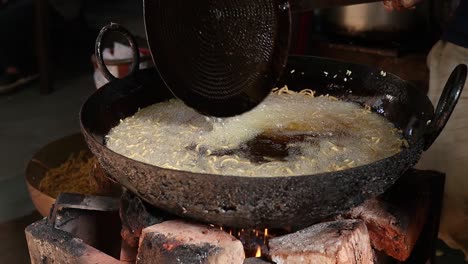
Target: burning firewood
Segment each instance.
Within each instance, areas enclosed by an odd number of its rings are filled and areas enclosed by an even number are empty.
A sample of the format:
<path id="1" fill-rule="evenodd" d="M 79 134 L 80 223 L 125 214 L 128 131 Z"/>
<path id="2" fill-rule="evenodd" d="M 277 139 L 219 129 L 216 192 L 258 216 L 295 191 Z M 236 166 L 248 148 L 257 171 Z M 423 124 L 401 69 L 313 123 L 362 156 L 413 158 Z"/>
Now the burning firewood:
<path id="1" fill-rule="evenodd" d="M 131 247 L 138 247 L 138 243 L 142 230 L 147 227 L 163 222 L 163 221 L 171 219 L 171 216 L 167 213 L 148 205 L 137 196 L 127 191 L 123 193 L 121 199 L 120 216 L 122 224 L 122 228 L 121 235 L 124 241 Z"/>
<path id="2" fill-rule="evenodd" d="M 402 179 L 393 187 L 382 196 L 367 201 L 361 205 L 351 210 L 345 217 L 353 219 L 360 219 L 364 221 L 368 229 L 372 245 L 376 249 L 384 252 L 397 260 L 404 261 L 409 258 L 425 224 L 430 204 L 429 186 L 424 181 L 421 177 L 412 177 L 415 179 Z"/>
<path id="3" fill-rule="evenodd" d="M 48 221 L 44 219 L 27 227 L 25 231 L 32 264 L 63 263 L 89 263 L 112 264 L 122 264 L 119 260 L 114 258 L 99 250 L 87 244 L 81 239 L 75 237 L 69 233 L 55 228 L 46 222 Z"/>
<path id="4" fill-rule="evenodd" d="M 243 264 L 245 257 L 244 249 L 241 242 L 227 233 L 219 229 L 204 225 L 195 224 L 178 220 L 173 221 L 167 221 L 144 229 L 141 236 L 137 259 L 137 263 L 152 264 L 150 263 L 165 264 L 175 263 L 184 264 L 200 263 L 207 264 Z"/>
<path id="5" fill-rule="evenodd" d="M 367 229 L 364 223 L 358 220 L 339 220 L 341 221 L 328 222 L 315 225 L 292 234 L 272 239 L 269 241 L 270 250 L 269 254 L 273 262 L 278 263 L 286 263 L 291 264 L 302 263 L 325 264 L 365 264 L 374 263 L 374 258 Z"/>
<path id="6" fill-rule="evenodd" d="M 269 264 L 272 262 L 268 262 L 263 260 L 259 258 L 249 258 L 245 259 L 245 260 L 243 264 Z"/>

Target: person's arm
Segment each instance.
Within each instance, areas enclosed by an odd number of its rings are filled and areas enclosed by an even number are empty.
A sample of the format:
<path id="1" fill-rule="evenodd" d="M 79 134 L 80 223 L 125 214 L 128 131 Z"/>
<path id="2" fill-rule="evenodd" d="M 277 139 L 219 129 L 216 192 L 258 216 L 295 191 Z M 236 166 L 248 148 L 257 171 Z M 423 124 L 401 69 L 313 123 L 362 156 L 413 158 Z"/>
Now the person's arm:
<path id="1" fill-rule="evenodd" d="M 411 9 L 415 7 L 419 2 L 424 1 L 422 0 L 383 0 L 384 6 L 385 6 L 387 10 L 393 11 L 394 10 Z"/>

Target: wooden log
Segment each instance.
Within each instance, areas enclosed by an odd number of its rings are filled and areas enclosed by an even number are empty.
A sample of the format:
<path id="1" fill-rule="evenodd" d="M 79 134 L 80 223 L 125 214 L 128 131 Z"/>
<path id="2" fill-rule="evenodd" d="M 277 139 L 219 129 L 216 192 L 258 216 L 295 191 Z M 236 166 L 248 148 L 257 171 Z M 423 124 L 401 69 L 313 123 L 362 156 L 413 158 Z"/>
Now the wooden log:
<path id="1" fill-rule="evenodd" d="M 178 220 L 168 221 L 143 229 L 140 241 L 137 258 L 137 263 L 153 264 L 171 264 L 169 263 L 188 264 L 196 263 L 205 264 L 243 264 L 245 258 L 245 254 L 243 246 L 241 242 L 227 233 L 218 229 L 205 225 L 195 224 Z"/>
<path id="2" fill-rule="evenodd" d="M 376 249 L 384 252 L 390 256 L 400 261 L 404 261 L 409 258 L 417 242 L 423 228 L 426 222 L 430 205 L 430 198 L 429 185 L 425 183 L 424 178 L 418 177 L 414 177 L 411 179 L 402 179 L 393 187 L 383 195 L 377 198 L 369 200 L 359 206 L 352 209 L 344 218 L 359 219 L 365 222 L 368 229 L 372 245 Z"/>
<path id="3" fill-rule="evenodd" d="M 74 237 L 69 233 L 55 228 L 47 223 L 46 220 L 42 220 L 33 224 L 26 228 L 25 232 L 31 260 L 31 264 L 64 263 L 62 264 L 85 263 L 116 264 L 120 264 L 120 261 L 88 245 L 81 239 Z"/>
<path id="4" fill-rule="evenodd" d="M 260 258 L 249 258 L 245 259 L 245 260 L 243 264 L 271 264 L 271 262 L 268 262 Z"/>
<path id="5" fill-rule="evenodd" d="M 121 261 L 128 263 L 135 263 L 137 256 L 140 237 L 143 229 L 152 225 L 164 222 L 164 221 L 173 218 L 169 214 L 149 205 L 140 198 L 129 191 L 124 191 L 120 200 L 120 208 L 119 212 L 122 226 L 121 231 L 122 244 L 120 257 Z"/>
<path id="6" fill-rule="evenodd" d="M 295 233 L 272 239 L 269 242 L 270 251 L 269 255 L 273 262 L 280 263 L 297 264 L 295 263 L 312 264 L 365 264 L 374 263 L 374 258 L 367 229 L 364 223 L 358 220 L 340 220 L 338 221 L 321 223 L 302 230 Z"/>
<path id="7" fill-rule="evenodd" d="M 148 227 L 162 222 L 172 218 L 168 214 L 156 208 L 151 206 L 132 193 L 125 191 L 122 196 L 120 202 L 120 210 L 119 210 L 122 226 L 121 234 L 122 238 L 128 246 L 128 247 L 137 248 L 142 230 L 147 227 Z"/>

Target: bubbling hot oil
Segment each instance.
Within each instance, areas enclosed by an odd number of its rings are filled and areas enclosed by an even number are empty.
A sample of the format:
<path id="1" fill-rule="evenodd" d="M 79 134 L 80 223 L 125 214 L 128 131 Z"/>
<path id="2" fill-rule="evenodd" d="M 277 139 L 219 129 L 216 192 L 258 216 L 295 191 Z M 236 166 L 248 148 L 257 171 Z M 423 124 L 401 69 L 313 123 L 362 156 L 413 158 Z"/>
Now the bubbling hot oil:
<path id="1" fill-rule="evenodd" d="M 133 116 L 123 120 L 111 130 L 107 137 L 107 146 L 113 151 L 136 160 L 164 168 L 201 173 L 210 173 L 241 176 L 282 176 L 305 175 L 342 170 L 374 162 L 400 152 L 405 142 L 396 128 L 384 118 L 355 103 L 341 101 L 329 96 L 313 97 L 310 92 L 306 95 L 292 92 L 272 94 L 255 109 L 240 116 L 221 119 L 202 116 L 178 100 L 174 99 L 144 108 Z"/>

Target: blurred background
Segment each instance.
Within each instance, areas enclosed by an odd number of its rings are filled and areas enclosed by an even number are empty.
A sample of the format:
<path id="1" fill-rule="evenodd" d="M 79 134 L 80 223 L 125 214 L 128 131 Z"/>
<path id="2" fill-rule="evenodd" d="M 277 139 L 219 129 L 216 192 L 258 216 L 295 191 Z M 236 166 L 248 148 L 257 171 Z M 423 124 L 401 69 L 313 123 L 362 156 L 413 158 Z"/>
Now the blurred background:
<path id="1" fill-rule="evenodd" d="M 92 61 L 95 40 L 101 27 L 111 22 L 117 22 L 126 26 L 137 36 L 144 37 L 144 29 L 142 17 L 142 2 L 122 0 L 83 1 L 9 0 L 0 2 L 0 73 L 0 119 L 3 120 L 0 125 L 0 208 L 0 263 L 30 263 L 24 232 L 25 227 L 42 217 L 35 210 L 28 192 L 25 180 L 26 166 L 36 152 L 49 142 L 74 133 L 79 132 L 78 112 L 86 97 L 96 90 L 94 75 L 95 70 Z M 7 67 L 15 67 L 18 72 L 16 76 L 6 77 Z"/>

